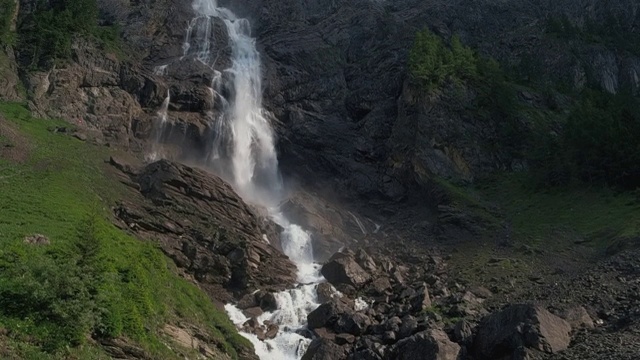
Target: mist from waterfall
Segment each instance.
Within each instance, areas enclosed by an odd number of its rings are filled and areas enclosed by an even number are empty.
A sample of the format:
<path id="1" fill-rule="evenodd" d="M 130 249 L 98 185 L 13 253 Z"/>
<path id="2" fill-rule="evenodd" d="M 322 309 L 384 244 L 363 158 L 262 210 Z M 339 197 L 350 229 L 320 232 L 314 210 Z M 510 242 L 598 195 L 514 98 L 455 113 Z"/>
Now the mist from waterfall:
<path id="1" fill-rule="evenodd" d="M 248 20 L 236 17 L 230 10 L 218 6 L 217 0 L 194 0 L 193 7 L 196 15 L 188 25 L 184 46 L 184 57 L 192 56 L 209 67 L 214 75 L 210 90 L 214 101 L 219 103 L 220 113 L 212 117 L 213 127 L 212 149 L 208 158 L 212 167 L 224 178 L 231 183 L 244 200 L 267 208 L 274 222 L 282 226 L 281 244 L 284 252 L 297 265 L 299 286 L 275 295 L 279 309 L 261 315 L 257 320 L 262 324 L 267 320 L 278 325 L 280 330 L 274 339 L 261 341 L 253 334 L 241 333 L 254 343 L 257 355 L 262 359 L 300 359 L 305 352 L 311 340 L 301 334 L 306 326 L 307 315 L 318 306 L 316 290 L 317 282 L 322 280 L 318 265 L 314 263 L 310 234 L 299 226 L 290 223 L 280 211 L 278 205 L 283 196 L 283 186 L 279 171 L 273 131 L 262 105 L 262 92 L 260 55 L 256 47 L 256 40 L 251 37 L 251 28 Z M 215 40 L 215 25 L 223 23 L 228 35 L 232 65 L 221 73 L 215 70 L 218 49 Z M 229 304 L 225 308 L 234 323 L 240 327 L 248 320 L 236 306 Z"/>

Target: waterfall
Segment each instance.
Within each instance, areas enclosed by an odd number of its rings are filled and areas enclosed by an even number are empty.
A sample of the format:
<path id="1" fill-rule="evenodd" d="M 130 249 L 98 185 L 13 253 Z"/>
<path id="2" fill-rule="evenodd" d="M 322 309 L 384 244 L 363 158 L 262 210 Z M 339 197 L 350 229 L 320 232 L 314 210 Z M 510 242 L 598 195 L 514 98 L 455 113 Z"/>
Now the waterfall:
<path id="1" fill-rule="evenodd" d="M 161 149 L 158 145 L 161 141 L 164 133 L 166 129 L 168 120 L 168 109 L 170 102 L 170 93 L 168 89 L 167 92 L 165 99 L 164 99 L 160 109 L 157 113 L 157 118 L 156 123 L 154 127 L 152 138 L 153 138 L 153 146 L 152 151 L 148 158 L 150 161 L 154 161 L 158 159 L 163 157 Z M 161 75 L 166 71 L 167 65 L 156 67 L 154 73 Z"/>
<path id="2" fill-rule="evenodd" d="M 274 295 L 279 309 L 261 315 L 257 320 L 262 324 L 266 321 L 279 325 L 279 331 L 275 339 L 260 341 L 254 334 L 240 333 L 253 342 L 257 355 L 262 359 L 301 359 L 311 340 L 300 334 L 305 330 L 307 314 L 318 307 L 316 289 L 317 283 L 323 280 L 318 265 L 314 263 L 310 234 L 299 226 L 289 222 L 278 209 L 278 204 L 282 197 L 282 182 L 279 171 L 273 131 L 266 113 L 262 107 L 262 87 L 260 55 L 256 47 L 256 40 L 251 35 L 251 27 L 248 20 L 236 17 L 230 10 L 218 6 L 216 0 L 194 0 L 193 5 L 195 16 L 188 24 L 183 57 L 193 57 L 209 67 L 214 75 L 210 90 L 214 100 L 222 104 L 220 113 L 214 118 L 212 148 L 208 158 L 212 167 L 224 178 L 231 183 L 244 200 L 267 208 L 273 220 L 284 229 L 281 238 L 283 251 L 297 265 L 299 286 Z M 221 73 L 214 69 L 216 58 L 215 25 L 224 25 L 228 35 L 232 66 Z M 225 307 L 233 322 L 240 327 L 248 320 L 236 306 L 229 304 Z M 223 87 L 230 90 L 226 99 L 221 93 Z"/>

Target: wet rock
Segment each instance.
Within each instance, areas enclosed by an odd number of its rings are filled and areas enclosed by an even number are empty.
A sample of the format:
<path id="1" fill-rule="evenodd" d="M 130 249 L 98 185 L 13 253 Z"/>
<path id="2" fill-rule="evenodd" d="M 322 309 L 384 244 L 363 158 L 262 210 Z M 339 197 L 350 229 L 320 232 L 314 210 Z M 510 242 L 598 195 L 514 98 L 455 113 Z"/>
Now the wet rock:
<path id="1" fill-rule="evenodd" d="M 321 283 L 317 285 L 317 290 L 318 302 L 320 303 L 324 303 L 332 300 L 334 296 L 334 291 L 332 288 L 331 284 L 324 282 L 326 283 Z"/>
<path id="2" fill-rule="evenodd" d="M 397 338 L 396 333 L 393 331 L 387 331 L 383 333 L 382 338 L 383 342 L 387 344 L 391 344 L 396 342 Z"/>
<path id="3" fill-rule="evenodd" d="M 420 332 L 408 338 L 399 341 L 393 348 L 391 358 L 401 360 L 411 360 L 415 359 L 432 360 L 457 360 L 460 352 L 460 346 L 452 342 L 442 330 L 434 329 Z"/>
<path id="4" fill-rule="evenodd" d="M 312 341 L 304 355 L 303 354 L 302 360 L 337 360 L 346 359 L 346 353 L 344 348 L 331 341 L 326 339 L 318 338 Z"/>
<path id="5" fill-rule="evenodd" d="M 352 356 L 353 360 L 380 360 L 384 358 L 388 358 L 388 347 L 382 344 L 378 338 L 367 336 L 365 336 L 358 339 L 354 347 L 355 351 L 354 351 Z"/>
<path id="6" fill-rule="evenodd" d="M 256 294 L 254 293 L 244 295 L 237 303 L 236 306 L 240 309 L 242 310 L 250 308 L 259 306 L 259 303 L 256 298 Z"/>
<path id="7" fill-rule="evenodd" d="M 352 254 L 339 253 L 335 253 L 322 268 L 321 271 L 322 275 L 332 284 L 337 287 L 341 285 L 349 285 L 358 288 L 360 287 L 369 281 L 371 277 L 357 262 Z"/>
<path id="8" fill-rule="evenodd" d="M 263 314 L 263 310 L 259 307 L 253 307 L 245 309 L 242 311 L 245 316 L 249 318 L 256 318 Z"/>
<path id="9" fill-rule="evenodd" d="M 278 307 L 277 300 L 274 294 L 270 292 L 263 291 L 259 291 L 255 296 L 260 308 L 264 311 L 269 312 L 275 311 Z"/>
<path id="10" fill-rule="evenodd" d="M 389 320 L 385 322 L 385 328 L 390 331 L 396 332 L 400 331 L 400 327 L 402 323 L 402 321 L 399 317 L 395 316 L 394 316 L 389 319 Z"/>
<path id="11" fill-rule="evenodd" d="M 503 310 L 488 316 L 480 323 L 474 343 L 474 352 L 479 359 L 493 359 L 507 356 L 522 348 L 529 348 L 550 353 L 556 353 L 566 349 L 570 342 L 570 335 L 571 327 L 566 321 L 552 314 L 542 307 L 530 305 L 512 305 Z"/>
<path id="12" fill-rule="evenodd" d="M 265 333 L 265 338 L 268 339 L 273 339 L 277 336 L 279 329 L 279 325 L 277 324 L 270 324 L 267 326 L 267 330 Z"/>

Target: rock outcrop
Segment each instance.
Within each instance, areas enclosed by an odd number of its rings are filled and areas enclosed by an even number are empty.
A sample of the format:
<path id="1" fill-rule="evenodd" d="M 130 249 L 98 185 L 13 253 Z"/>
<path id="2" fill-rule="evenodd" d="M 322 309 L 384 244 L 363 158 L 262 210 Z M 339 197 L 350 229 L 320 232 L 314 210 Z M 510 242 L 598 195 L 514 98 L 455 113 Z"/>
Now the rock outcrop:
<path id="1" fill-rule="evenodd" d="M 449 339 L 446 333 L 440 330 L 428 330 L 416 334 L 397 343 L 392 353 L 391 357 L 400 360 L 420 359 L 429 360 L 457 360 L 460 352 L 460 346 Z"/>
<path id="2" fill-rule="evenodd" d="M 162 249 L 178 266 L 202 285 L 214 298 L 229 301 L 228 291 L 243 292 L 258 288 L 280 290 L 291 286 L 296 280 L 296 269 L 289 259 L 270 244 L 279 242 L 276 227 L 242 201 L 229 185 L 216 176 L 202 170 L 163 160 L 146 166 L 141 172 L 129 174 L 131 186 L 138 188 L 143 200 L 123 202 L 114 209 L 114 213 L 126 228 L 141 237 L 158 243 Z M 120 163 L 120 167 L 124 169 L 130 168 Z"/>

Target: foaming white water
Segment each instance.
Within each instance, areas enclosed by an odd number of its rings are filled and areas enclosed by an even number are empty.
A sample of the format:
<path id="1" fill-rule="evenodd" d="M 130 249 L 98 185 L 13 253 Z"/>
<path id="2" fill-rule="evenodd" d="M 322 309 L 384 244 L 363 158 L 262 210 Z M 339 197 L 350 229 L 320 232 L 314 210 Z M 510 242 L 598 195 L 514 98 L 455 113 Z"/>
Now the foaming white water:
<path id="1" fill-rule="evenodd" d="M 281 240 L 283 251 L 298 267 L 298 281 L 302 284 L 316 283 L 325 279 L 320 274 L 320 266 L 314 262 L 313 252 L 311 238 L 310 234 L 297 225 L 291 224 L 287 225 L 279 224 L 285 228 L 281 236 Z"/>
<path id="2" fill-rule="evenodd" d="M 314 263 L 311 235 L 299 226 L 289 222 L 275 205 L 282 199 L 282 183 L 278 169 L 278 163 L 273 132 L 266 113 L 262 107 L 262 91 L 260 55 L 256 48 L 256 41 L 251 36 L 251 28 L 248 20 L 239 18 L 229 10 L 218 6 L 217 0 L 194 0 L 193 6 L 196 16 L 189 24 L 183 48 L 185 57 L 193 57 L 210 68 L 213 75 L 211 89 L 212 99 L 220 104 L 221 113 L 212 118 L 214 132 L 212 141 L 213 147 L 208 158 L 217 173 L 230 182 L 245 201 L 268 208 L 274 221 L 284 228 L 280 241 L 284 252 L 297 266 L 300 286 L 275 294 L 278 310 L 262 314 L 257 320 L 261 325 L 266 321 L 280 326 L 275 339 L 261 341 L 253 334 L 240 332 L 253 343 L 257 354 L 261 359 L 296 360 L 303 356 L 311 340 L 300 334 L 305 332 L 307 315 L 317 307 L 316 283 L 322 280 L 318 265 Z M 214 70 L 217 54 L 215 33 L 217 24 L 225 27 L 231 52 L 231 66 L 222 73 Z M 248 319 L 235 306 L 228 304 L 225 308 L 233 321 L 240 329 Z M 226 99 L 221 93 L 229 93 Z"/>

